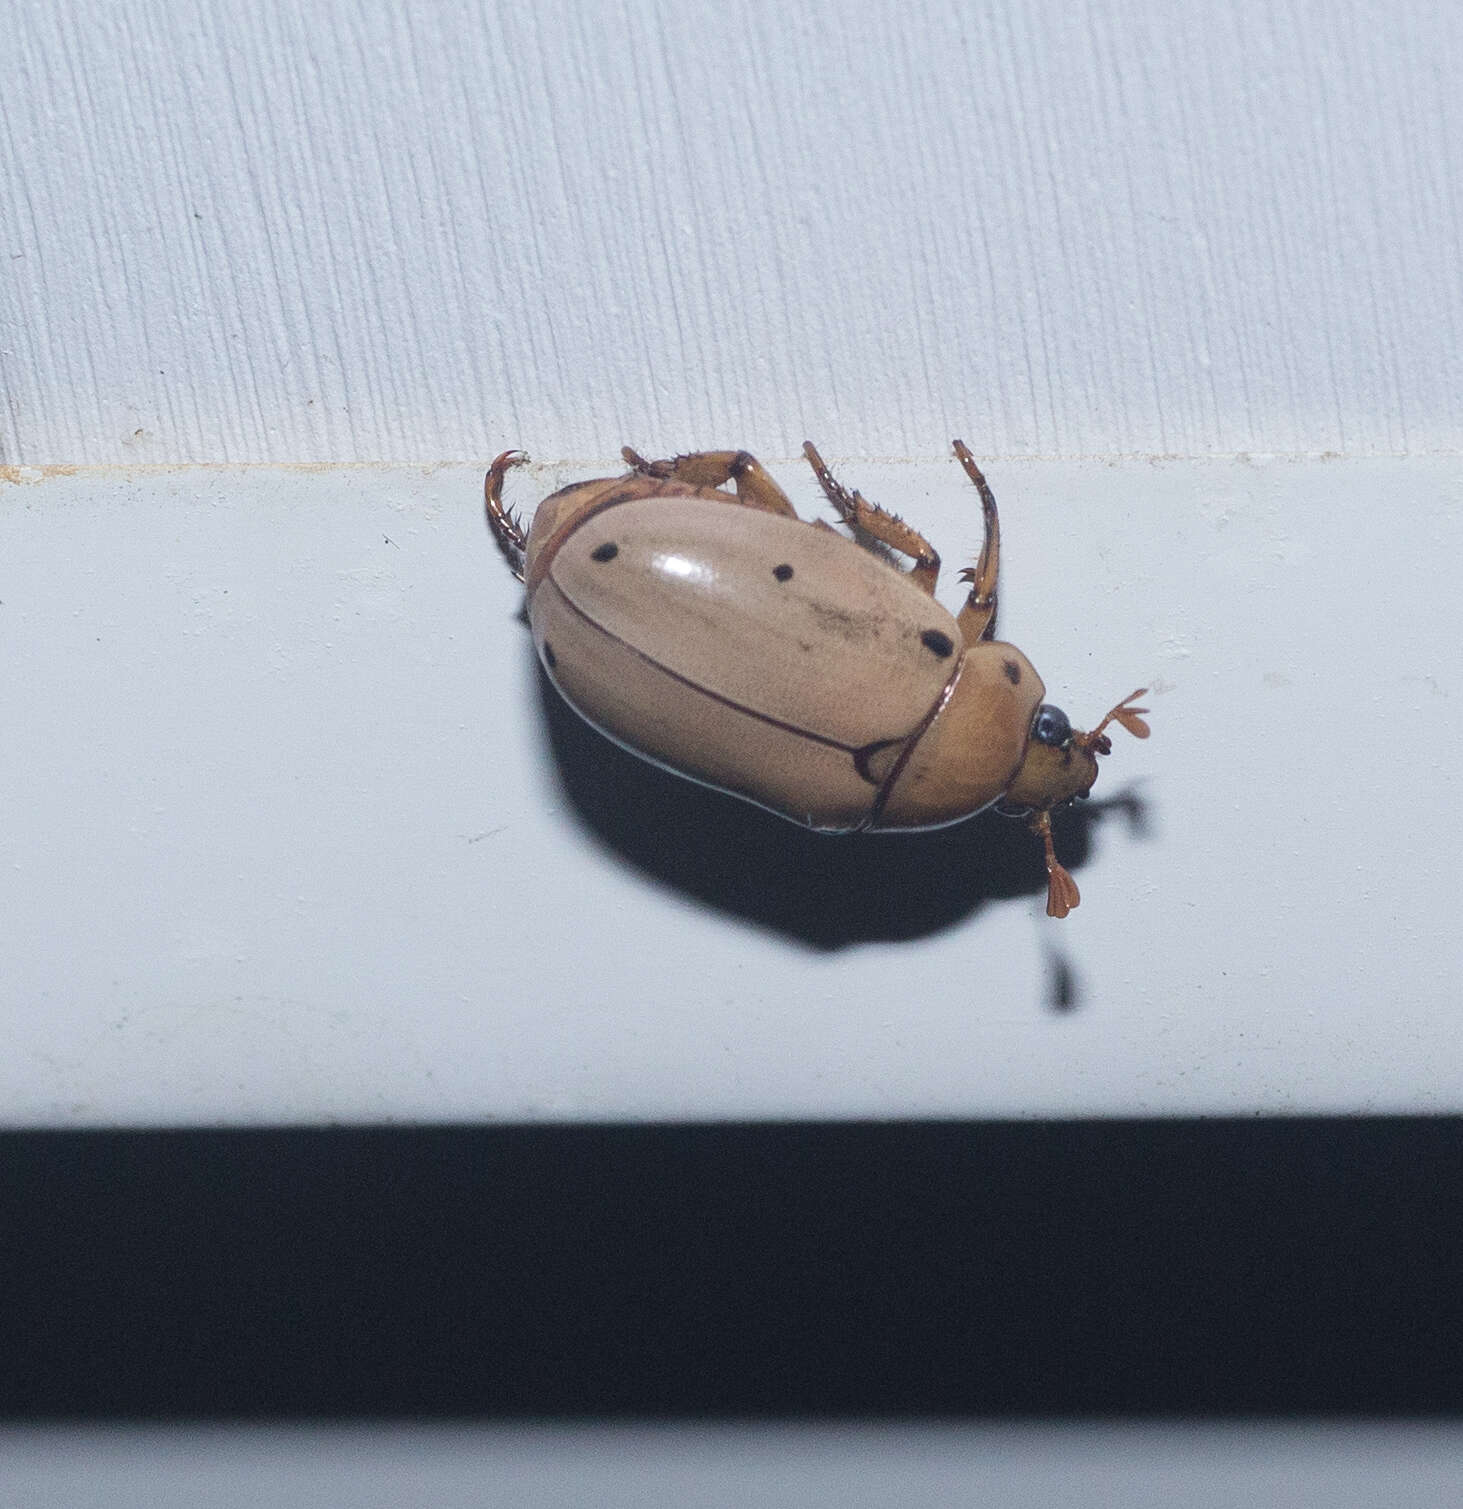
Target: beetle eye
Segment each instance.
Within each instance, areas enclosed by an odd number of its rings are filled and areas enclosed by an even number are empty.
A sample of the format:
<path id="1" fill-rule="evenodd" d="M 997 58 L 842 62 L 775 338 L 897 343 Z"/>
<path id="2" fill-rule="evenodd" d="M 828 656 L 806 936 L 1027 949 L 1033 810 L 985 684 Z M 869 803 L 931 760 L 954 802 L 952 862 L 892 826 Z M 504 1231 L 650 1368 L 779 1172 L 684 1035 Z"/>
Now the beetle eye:
<path id="1" fill-rule="evenodd" d="M 1072 730 L 1068 717 L 1060 708 L 1049 704 L 1043 704 L 1038 707 L 1032 723 L 1031 736 L 1038 742 L 1058 749 L 1067 743 L 1071 736 Z"/>

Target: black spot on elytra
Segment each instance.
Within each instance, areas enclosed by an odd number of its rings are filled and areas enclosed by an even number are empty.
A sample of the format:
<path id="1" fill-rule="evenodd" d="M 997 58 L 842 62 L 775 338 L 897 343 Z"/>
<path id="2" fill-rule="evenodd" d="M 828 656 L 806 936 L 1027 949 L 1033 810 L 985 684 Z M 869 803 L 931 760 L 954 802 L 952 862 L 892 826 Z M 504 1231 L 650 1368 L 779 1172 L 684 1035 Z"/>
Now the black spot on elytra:
<path id="1" fill-rule="evenodd" d="M 921 642 L 937 656 L 944 659 L 953 653 L 954 646 L 950 637 L 938 630 L 925 630 L 921 636 Z"/>
<path id="2" fill-rule="evenodd" d="M 1015 686 L 1020 684 L 1021 672 L 1019 665 L 1011 660 L 1005 660 L 1002 665 L 1003 673 L 1011 684 Z"/>
<path id="3" fill-rule="evenodd" d="M 780 582 L 785 582 L 791 579 L 794 574 L 794 569 L 790 564 L 782 563 L 773 568 L 773 576 Z"/>
<path id="4" fill-rule="evenodd" d="M 550 669 L 556 668 L 557 662 L 557 658 L 550 643 L 545 641 L 543 647 L 544 658 L 547 665 Z"/>
<path id="5" fill-rule="evenodd" d="M 591 558 L 597 562 L 607 562 L 615 558 L 618 553 L 618 547 L 613 541 L 606 541 L 594 549 L 591 553 Z"/>

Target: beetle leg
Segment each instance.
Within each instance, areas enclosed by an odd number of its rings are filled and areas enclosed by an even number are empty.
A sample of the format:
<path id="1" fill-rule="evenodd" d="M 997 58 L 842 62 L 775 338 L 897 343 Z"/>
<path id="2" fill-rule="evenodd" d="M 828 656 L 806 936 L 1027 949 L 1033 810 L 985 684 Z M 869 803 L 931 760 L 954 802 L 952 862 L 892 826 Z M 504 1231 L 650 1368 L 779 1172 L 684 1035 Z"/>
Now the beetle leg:
<path id="1" fill-rule="evenodd" d="M 1056 859 L 1052 834 L 1049 808 L 1032 813 L 1029 822 L 1030 828 L 1043 843 L 1048 879 L 1047 915 L 1056 918 L 1065 918 L 1080 902 L 1080 893 L 1072 876 Z"/>
<path id="2" fill-rule="evenodd" d="M 900 518 L 871 503 L 856 491 L 850 491 L 835 480 L 812 442 L 805 441 L 804 453 L 830 502 L 862 544 L 871 539 L 877 543 L 912 558 L 915 564 L 907 574 L 914 585 L 933 597 L 940 567 L 939 555 L 925 538 Z"/>
<path id="3" fill-rule="evenodd" d="M 526 463 L 528 457 L 522 452 L 510 450 L 502 453 L 494 460 L 486 476 L 484 489 L 487 519 L 497 544 L 514 575 L 519 581 L 523 581 L 526 538 L 520 520 L 503 505 L 501 494 L 504 478 L 509 468 Z"/>
<path id="4" fill-rule="evenodd" d="M 621 454 L 636 473 L 664 479 L 673 479 L 696 487 L 718 488 L 730 481 L 736 485 L 736 502 L 742 505 L 795 518 L 795 509 L 781 489 L 755 458 L 746 451 L 699 452 L 664 460 L 648 461 L 629 447 L 624 447 Z"/>
<path id="5" fill-rule="evenodd" d="M 976 485 L 982 501 L 985 529 L 984 543 L 976 565 L 962 570 L 960 579 L 970 584 L 969 595 L 957 618 L 966 643 L 994 637 L 1000 545 L 999 520 L 993 493 L 970 452 L 960 439 L 952 441 L 954 451 L 971 481 Z"/>

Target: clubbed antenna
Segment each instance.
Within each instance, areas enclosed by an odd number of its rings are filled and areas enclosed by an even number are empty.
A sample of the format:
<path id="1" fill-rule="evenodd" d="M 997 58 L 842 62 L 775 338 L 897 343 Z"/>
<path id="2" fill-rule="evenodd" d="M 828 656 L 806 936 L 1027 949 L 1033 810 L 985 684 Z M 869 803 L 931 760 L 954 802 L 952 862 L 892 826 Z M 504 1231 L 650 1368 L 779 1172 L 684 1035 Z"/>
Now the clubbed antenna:
<path id="1" fill-rule="evenodd" d="M 1111 750 L 1111 742 L 1103 732 L 1110 723 L 1117 722 L 1134 737 L 1144 740 L 1150 736 L 1151 730 L 1143 715 L 1150 709 L 1130 706 L 1138 698 L 1147 694 L 1147 688 L 1140 688 L 1126 697 L 1108 712 L 1097 726 L 1089 732 L 1075 735 L 1074 740 L 1084 749 L 1094 754 L 1107 755 Z"/>

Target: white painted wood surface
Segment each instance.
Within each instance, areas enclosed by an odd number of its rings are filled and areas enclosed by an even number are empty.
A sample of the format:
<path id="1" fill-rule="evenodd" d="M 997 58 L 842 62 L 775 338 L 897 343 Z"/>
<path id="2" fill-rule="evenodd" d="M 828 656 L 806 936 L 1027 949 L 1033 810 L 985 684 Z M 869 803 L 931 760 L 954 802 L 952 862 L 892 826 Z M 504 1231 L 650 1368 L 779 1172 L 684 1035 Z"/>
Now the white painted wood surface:
<path id="1" fill-rule="evenodd" d="M 1463 53 L 1463 8 L 1376 0 L 1247 0 L 1207 7 L 1153 0 L 864 0 L 609 0 L 376 5 L 357 0 L 0 1 L 6 70 L 0 107 L 0 464 L 478 459 L 512 443 L 549 458 L 733 444 L 790 455 L 805 436 L 860 455 L 934 457 L 957 432 L 986 454 L 1424 452 L 1463 446 L 1463 260 L 1457 168 L 1463 153 L 1456 61 Z"/>
<path id="2" fill-rule="evenodd" d="M 0 1107 L 9 1123 L 554 1115 L 955 1114 L 1463 1108 L 1460 953 L 1451 905 L 1462 818 L 1446 764 L 1462 742 L 1463 122 L 1452 61 L 1463 54 L 1459 7 L 1308 0 L 586 0 L 583 4 L 0 0 Z M 1004 626 L 1079 717 L 1156 677 L 1155 740 L 1120 744 L 1101 789 L 1132 796 L 1091 828 L 1083 908 L 1064 929 L 1042 922 L 1014 849 L 1003 838 L 903 852 L 905 881 L 930 881 L 924 914 L 884 899 L 867 857 L 836 861 L 855 904 L 828 904 L 824 855 L 715 819 L 767 896 L 717 880 L 701 811 L 686 828 L 540 703 L 510 584 L 490 551 L 476 501 L 482 459 L 507 444 L 547 459 L 746 443 L 769 461 L 811 435 L 873 495 L 914 513 L 954 565 L 975 547 L 969 504 L 944 448 L 954 433 L 993 463 L 1008 528 Z"/>
<path id="3" fill-rule="evenodd" d="M 592 733 L 539 685 L 514 583 L 486 535 L 476 467 L 104 471 L 0 485 L 0 651 L 7 675 L 0 746 L 0 1122 L 69 1124 L 480 1119 L 1463 1111 L 1463 951 L 1458 942 L 1456 865 L 1463 832 L 1454 765 L 1462 744 L 1463 468 L 1437 457 L 1333 461 L 1011 462 L 991 466 L 1005 522 L 1001 625 L 1080 724 L 1141 683 L 1154 686 L 1151 741 L 1116 734 L 1089 812 L 1060 830 L 1084 900 L 1065 923 L 1047 920 L 1038 850 L 1018 824 L 994 816 L 936 835 L 825 839 L 648 767 Z M 952 563 L 944 599 L 959 601 L 953 567 L 976 549 L 980 514 L 957 464 L 853 463 L 828 455 L 849 481 L 917 518 Z M 545 466 L 512 479 L 525 504 L 574 472 Z M 820 496 L 806 467 L 776 467 L 807 514 Z"/>
<path id="4" fill-rule="evenodd" d="M 0 1448 L 14 1505 L 35 1509 L 61 1504 L 119 1509 L 254 1509 L 378 1509 L 425 1501 L 440 1509 L 480 1509 L 512 1504 L 539 1509 L 640 1509 L 649 1503 L 700 1509 L 888 1509 L 943 1509 L 976 1502 L 1028 1509 L 1071 1503 L 1097 1509 L 1182 1503 L 1189 1509 L 1230 1509 L 1237 1503 L 1277 1503 L 1276 1485 L 1283 1482 L 1286 1509 L 1435 1509 L 1453 1499 L 1463 1458 L 1463 1429 L 1451 1422 L 1343 1424 L 1075 1423 L 580 1425 L 432 1424 L 132 1427 L 0 1427 Z"/>

